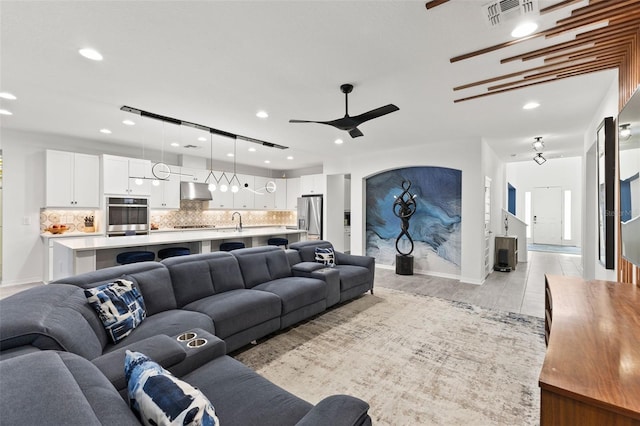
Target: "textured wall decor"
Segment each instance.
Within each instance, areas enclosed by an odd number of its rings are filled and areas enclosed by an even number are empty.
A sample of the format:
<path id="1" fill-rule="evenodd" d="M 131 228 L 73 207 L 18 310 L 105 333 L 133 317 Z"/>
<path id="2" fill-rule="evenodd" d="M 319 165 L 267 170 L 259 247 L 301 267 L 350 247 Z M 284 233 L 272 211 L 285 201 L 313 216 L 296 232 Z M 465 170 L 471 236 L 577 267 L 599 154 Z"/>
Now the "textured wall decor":
<path id="1" fill-rule="evenodd" d="M 459 275 L 461 258 L 461 171 L 443 167 L 410 167 L 385 172 L 369 177 L 366 181 L 366 254 L 376 257 L 376 263 L 383 265 L 394 265 L 396 250 L 395 243 L 402 220 L 393 213 L 392 207 L 398 186 L 404 181 L 411 181 L 412 193 L 416 195 L 416 213 L 412 216 L 411 227 L 411 235 L 414 242 L 414 270 L 449 275 Z"/>

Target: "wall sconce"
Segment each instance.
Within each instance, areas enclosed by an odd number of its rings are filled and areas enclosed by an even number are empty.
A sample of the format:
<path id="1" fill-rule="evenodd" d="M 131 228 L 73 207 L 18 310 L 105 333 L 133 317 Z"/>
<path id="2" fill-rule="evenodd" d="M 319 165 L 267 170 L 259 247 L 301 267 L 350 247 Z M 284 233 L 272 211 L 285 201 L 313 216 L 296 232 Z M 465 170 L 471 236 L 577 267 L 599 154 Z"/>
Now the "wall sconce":
<path id="1" fill-rule="evenodd" d="M 541 139 L 543 138 L 541 137 L 534 137 L 535 141 L 533 142 L 532 146 L 535 151 L 542 151 L 543 148 L 544 150 L 544 143 Z"/>
<path id="2" fill-rule="evenodd" d="M 620 125 L 619 136 L 620 139 L 625 141 L 629 139 L 631 135 L 631 131 L 629 122 L 628 124 L 624 124 Z"/>
<path id="3" fill-rule="evenodd" d="M 541 165 L 546 162 L 546 160 L 543 156 L 542 153 L 537 153 L 536 156 L 534 156 L 533 160 L 539 165 Z"/>

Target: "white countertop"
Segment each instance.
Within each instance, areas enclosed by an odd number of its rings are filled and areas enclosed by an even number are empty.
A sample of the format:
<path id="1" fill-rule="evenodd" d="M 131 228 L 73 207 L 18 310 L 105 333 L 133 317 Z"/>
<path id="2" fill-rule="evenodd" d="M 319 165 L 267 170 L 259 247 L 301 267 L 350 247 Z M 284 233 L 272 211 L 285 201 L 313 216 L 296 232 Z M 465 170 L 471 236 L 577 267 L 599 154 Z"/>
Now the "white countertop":
<path id="1" fill-rule="evenodd" d="M 72 250 L 91 250 L 139 246 L 156 245 L 199 241 L 222 240 L 242 238 L 307 233 L 303 230 L 288 229 L 284 227 L 266 227 L 264 228 L 246 228 L 239 232 L 232 229 L 221 229 L 215 230 L 209 229 L 187 230 L 182 230 L 182 232 L 156 232 L 148 235 L 130 236 L 105 237 L 97 236 L 90 238 L 66 238 L 57 240 L 54 242 Z"/>

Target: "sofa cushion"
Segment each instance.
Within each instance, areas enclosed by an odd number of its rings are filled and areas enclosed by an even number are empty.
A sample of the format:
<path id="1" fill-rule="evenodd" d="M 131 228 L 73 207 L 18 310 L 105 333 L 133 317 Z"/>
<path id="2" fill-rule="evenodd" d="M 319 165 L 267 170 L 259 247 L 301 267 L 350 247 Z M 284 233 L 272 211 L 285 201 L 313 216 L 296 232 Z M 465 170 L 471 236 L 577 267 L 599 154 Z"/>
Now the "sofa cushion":
<path id="1" fill-rule="evenodd" d="M 0 300 L 0 349 L 4 350 L 24 345 L 31 345 L 43 350 L 51 349 L 72 352 L 88 359 L 98 357 L 109 340 L 100 320 L 88 303 L 82 289 L 72 285 L 50 284 L 31 288 Z"/>
<path id="2" fill-rule="evenodd" d="M 207 315 L 212 318 L 215 326 L 215 335 L 222 339 L 275 318 L 279 318 L 281 314 L 281 301 L 279 297 L 269 292 L 254 290 L 243 289 L 228 291 L 198 300 L 184 306 L 184 310 L 196 311 Z"/>
<path id="3" fill-rule="evenodd" d="M 282 307 L 282 315 L 287 314 L 303 307 L 314 303 L 326 299 L 327 293 L 326 283 L 318 279 L 302 277 L 288 277 L 270 281 L 254 287 L 253 289 L 265 291 L 276 294 L 281 299 Z"/>
<path id="4" fill-rule="evenodd" d="M 131 408 L 140 418 L 144 425 L 170 425 L 215 426 L 219 425 L 213 405 L 200 391 L 189 384 L 175 377 L 169 372 L 143 354 L 138 352 L 126 351 L 124 372 L 128 383 L 128 395 Z"/>
<path id="5" fill-rule="evenodd" d="M 94 288 L 84 290 L 85 295 L 89 303 L 96 311 L 113 343 L 117 343 L 131 333 L 146 317 L 146 313 L 143 299 L 138 290 L 134 287 L 132 282 L 123 279 L 119 279 L 111 283 Z"/>
<path id="6" fill-rule="evenodd" d="M 84 288 L 92 288 L 122 278 L 132 281 L 139 289 L 145 301 L 148 316 L 150 316 L 162 311 L 177 308 L 170 276 L 166 267 L 160 262 L 153 262 L 149 261 L 110 267 L 54 281 L 56 283 L 72 284 Z"/>
<path id="7" fill-rule="evenodd" d="M 276 279 L 292 276 L 291 270 L 287 256 L 284 251 L 278 247 L 272 246 L 262 246 L 236 250 L 231 254 L 236 257 L 243 277 L 246 288 L 252 288 L 257 285 Z"/>
<path id="8" fill-rule="evenodd" d="M 0 376 L 2 380 L 2 397 L 0 401 L 0 423 L 10 425 L 36 425 L 41 424 L 62 425 L 139 425 L 139 423 L 118 392 L 92 363 L 72 353 L 48 351 L 41 351 L 6 360 L 0 362 Z"/>
<path id="9" fill-rule="evenodd" d="M 207 315 L 197 312 L 187 310 L 175 309 L 166 311 L 147 317 L 139 327 L 135 328 L 127 338 L 115 344 L 109 344 L 104 348 L 104 352 L 106 353 L 131 344 L 135 342 L 161 334 L 169 336 L 174 336 L 191 329 L 196 328 L 200 328 L 214 335 L 215 329 L 212 319 Z"/>
<path id="10" fill-rule="evenodd" d="M 214 252 L 208 253 L 169 258 L 162 261 L 169 270 L 177 303 L 181 307 L 194 301 L 217 293 L 244 288 L 242 276 L 236 258 L 227 252 Z"/>
<path id="11" fill-rule="evenodd" d="M 336 263 L 335 262 L 335 254 L 333 248 L 329 248 L 315 247 L 315 261 L 324 265 L 328 267 L 334 267 Z"/>
<path id="12" fill-rule="evenodd" d="M 216 413 L 222 426 L 243 426 L 252 425 L 271 426 L 294 425 L 312 408 L 311 404 L 299 398 L 274 384 L 239 362 L 228 356 L 224 356 L 215 359 L 181 378 L 197 388 L 211 400 L 216 407 Z"/>

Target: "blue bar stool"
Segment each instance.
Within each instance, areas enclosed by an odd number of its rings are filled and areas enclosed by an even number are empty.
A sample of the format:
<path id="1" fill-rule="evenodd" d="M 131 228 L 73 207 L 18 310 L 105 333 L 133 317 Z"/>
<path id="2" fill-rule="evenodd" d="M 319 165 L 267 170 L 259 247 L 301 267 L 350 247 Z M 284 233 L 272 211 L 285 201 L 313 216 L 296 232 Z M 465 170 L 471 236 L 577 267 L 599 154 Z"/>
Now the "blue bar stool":
<path id="1" fill-rule="evenodd" d="M 190 249 L 185 247 L 167 247 L 169 248 L 160 249 L 158 252 L 158 258 L 162 260 L 171 257 L 189 255 L 191 254 Z"/>
<path id="2" fill-rule="evenodd" d="M 155 261 L 155 253 L 148 251 L 131 251 L 129 252 L 124 252 L 117 255 L 116 259 L 117 263 L 122 265 L 127 264 L 139 262 L 150 261 Z"/>
<path id="3" fill-rule="evenodd" d="M 288 248 L 288 239 L 284 238 L 276 237 L 272 237 L 274 238 L 269 238 L 267 242 L 268 245 L 280 246 L 284 246 L 285 249 Z"/>
<path id="4" fill-rule="evenodd" d="M 245 248 L 245 244 L 242 242 L 225 242 L 221 244 L 220 245 L 220 251 L 230 251 L 238 249 Z"/>

